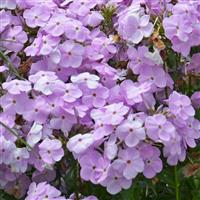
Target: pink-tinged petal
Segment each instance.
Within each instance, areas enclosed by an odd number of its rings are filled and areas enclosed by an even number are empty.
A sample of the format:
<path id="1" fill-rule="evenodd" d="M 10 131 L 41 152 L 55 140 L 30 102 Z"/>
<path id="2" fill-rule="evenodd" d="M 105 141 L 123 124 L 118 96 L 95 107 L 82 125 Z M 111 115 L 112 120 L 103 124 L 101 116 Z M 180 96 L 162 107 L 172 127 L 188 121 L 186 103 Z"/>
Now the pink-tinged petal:
<path id="1" fill-rule="evenodd" d="M 134 33 L 136 34 L 131 35 L 130 40 L 132 42 L 136 44 L 137 44 L 143 39 L 143 35 L 141 30 L 138 30 Z"/>
<path id="2" fill-rule="evenodd" d="M 80 98 L 83 94 L 83 92 L 78 88 L 73 88 L 75 89 L 71 89 L 70 93 L 73 97 L 78 98 Z"/>
<path id="3" fill-rule="evenodd" d="M 145 15 L 141 17 L 140 20 L 140 26 L 143 27 L 147 26 L 149 22 L 150 18 L 150 16 L 149 15 Z"/>
<path id="4" fill-rule="evenodd" d="M 72 97 L 74 96 L 68 95 L 67 94 L 63 96 L 63 100 L 67 102 L 71 103 L 77 100 L 75 99 L 77 98 Z"/>
<path id="5" fill-rule="evenodd" d="M 83 60 L 82 56 L 74 55 L 68 57 L 70 66 L 74 68 L 76 68 L 80 67 L 82 63 L 82 58 Z"/>
<path id="6" fill-rule="evenodd" d="M 87 167 L 82 167 L 84 168 L 81 168 L 80 174 L 82 179 L 86 180 L 84 181 L 89 181 L 90 180 L 91 172 L 91 168 Z"/>
<path id="7" fill-rule="evenodd" d="M 126 189 L 130 188 L 132 184 L 132 180 L 123 179 L 120 184 L 121 184 L 121 186 L 125 189 Z"/>
<path id="8" fill-rule="evenodd" d="M 107 186 L 107 190 L 110 194 L 114 195 L 120 192 L 121 191 L 121 187 L 119 183 L 113 181 L 112 183 Z"/>
<path id="9" fill-rule="evenodd" d="M 161 171 L 163 167 L 162 161 L 159 159 L 154 160 L 152 161 L 152 165 L 151 165 L 154 170 L 158 173 L 161 172 Z"/>
<path id="10" fill-rule="evenodd" d="M 125 142 L 128 147 L 135 147 L 139 142 L 138 138 L 136 137 L 134 133 L 129 133 L 127 137 L 125 138 Z"/>
<path id="11" fill-rule="evenodd" d="M 99 108 L 104 106 L 106 102 L 104 99 L 100 98 L 93 98 L 93 103 L 94 107 Z"/>
<path id="12" fill-rule="evenodd" d="M 144 169 L 144 164 L 143 160 L 139 158 L 140 159 L 136 159 L 135 161 L 136 162 L 132 164 L 132 168 L 133 166 L 137 172 L 142 172 Z M 133 160 L 133 162 L 134 162 L 134 161 Z"/>
<path id="13" fill-rule="evenodd" d="M 59 26 L 53 26 L 49 29 L 51 29 L 51 32 L 52 36 L 56 37 L 60 36 L 64 33 L 64 29 L 63 29 Z"/>
<path id="14" fill-rule="evenodd" d="M 99 84 L 97 81 L 92 80 L 88 80 L 87 83 L 88 88 L 93 89 L 97 88 Z"/>
<path id="15" fill-rule="evenodd" d="M 194 139 L 192 138 L 186 138 L 187 145 L 192 148 L 196 147 L 196 143 Z"/>
<path id="16" fill-rule="evenodd" d="M 194 116 L 195 115 L 195 111 L 193 107 L 191 106 L 187 106 L 189 107 L 185 107 L 184 109 L 186 113 L 190 116 Z"/>
<path id="17" fill-rule="evenodd" d="M 61 58 L 61 54 L 59 50 L 54 50 L 56 51 L 52 51 L 50 55 L 50 59 L 56 64 L 58 64 L 60 62 Z"/>
<path id="18" fill-rule="evenodd" d="M 124 35 L 128 38 L 125 39 L 130 39 L 131 36 L 137 31 L 138 23 L 137 18 L 135 16 L 132 16 L 128 17 L 126 25 L 124 28 L 123 35 Z"/>
<path id="19" fill-rule="evenodd" d="M 93 97 L 91 96 L 84 96 L 82 99 L 82 101 L 85 105 L 90 106 L 92 106 L 93 101 Z"/>
<path id="20" fill-rule="evenodd" d="M 153 30 L 153 24 L 148 24 L 146 27 L 142 28 L 142 31 L 144 35 L 144 37 L 148 37 L 152 34 Z"/>
<path id="21" fill-rule="evenodd" d="M 45 152 L 47 151 L 41 151 L 39 152 L 41 157 L 44 162 L 49 164 L 53 164 L 54 162 L 50 154 L 48 153 Z"/>
<path id="22" fill-rule="evenodd" d="M 50 45 L 46 44 L 45 46 L 44 44 L 40 50 L 39 54 L 46 55 L 50 54 L 53 49 L 52 48 Z"/>
<path id="23" fill-rule="evenodd" d="M 153 170 L 154 169 L 150 167 L 146 167 L 143 173 L 145 177 L 150 179 L 154 177 L 156 174 L 157 173 Z"/>
<path id="24" fill-rule="evenodd" d="M 73 53 L 71 54 L 80 55 L 80 56 L 83 55 L 84 51 L 84 47 L 81 45 L 77 43 L 76 43 L 73 48 L 71 52 Z"/>
<path id="25" fill-rule="evenodd" d="M 52 152 L 52 154 L 53 160 L 57 162 L 61 160 L 61 159 L 64 155 L 64 150 L 61 148 L 57 150 Z"/>
<path id="26" fill-rule="evenodd" d="M 105 143 L 104 149 L 105 147 L 104 152 L 104 154 L 107 158 L 111 160 L 115 158 L 117 155 L 118 148 L 116 144 L 115 143 L 111 143 L 107 142 L 108 143 Z"/>
<path id="27" fill-rule="evenodd" d="M 159 133 L 159 138 L 164 141 L 169 141 L 171 137 L 169 134 L 169 133 L 166 132 L 162 130 L 163 131 L 159 131 L 158 135 Z"/>
<path id="28" fill-rule="evenodd" d="M 131 165 L 129 166 L 128 166 L 124 169 L 123 174 L 126 179 L 130 180 L 136 177 L 138 173 Z"/>
<path id="29" fill-rule="evenodd" d="M 183 42 L 187 42 L 189 38 L 188 36 L 189 35 L 185 33 L 181 30 L 177 30 L 176 36 L 180 39 L 178 40 L 181 40 Z"/>

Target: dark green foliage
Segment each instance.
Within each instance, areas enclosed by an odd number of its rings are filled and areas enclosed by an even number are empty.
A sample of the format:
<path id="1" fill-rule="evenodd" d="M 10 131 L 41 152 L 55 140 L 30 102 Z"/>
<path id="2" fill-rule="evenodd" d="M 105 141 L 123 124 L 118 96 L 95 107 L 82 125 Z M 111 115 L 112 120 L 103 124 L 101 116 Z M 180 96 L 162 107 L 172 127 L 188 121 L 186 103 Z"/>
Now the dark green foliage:
<path id="1" fill-rule="evenodd" d="M 0 190 L 0 200 L 17 200 L 17 199 L 10 195 L 6 193 L 2 190 Z"/>

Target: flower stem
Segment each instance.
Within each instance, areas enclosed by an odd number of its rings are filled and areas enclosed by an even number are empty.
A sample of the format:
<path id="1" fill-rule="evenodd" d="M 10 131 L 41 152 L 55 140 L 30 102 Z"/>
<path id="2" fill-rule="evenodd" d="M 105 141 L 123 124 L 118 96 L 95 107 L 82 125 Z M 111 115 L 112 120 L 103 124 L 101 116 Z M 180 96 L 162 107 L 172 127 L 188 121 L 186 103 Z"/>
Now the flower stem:
<path id="1" fill-rule="evenodd" d="M 18 79 L 25 80 L 22 76 L 21 77 L 19 73 L 11 62 L 7 55 L 5 55 L 1 50 L 0 52 L 0 57 L 6 64 L 9 69 L 10 72 L 15 75 Z"/>
<path id="2" fill-rule="evenodd" d="M 79 194 L 80 190 L 79 192 L 80 188 L 80 186 L 79 179 L 80 181 L 79 176 L 79 172 L 80 174 L 79 169 L 79 164 L 76 164 L 75 174 L 76 182 L 77 186 L 76 184 L 76 193 L 75 191 L 76 200 L 77 200 L 81 199 L 79 198 Z"/>
<path id="3" fill-rule="evenodd" d="M 32 148 L 26 141 L 21 138 L 15 130 L 7 126 L 7 125 L 0 121 L 0 125 L 1 125 L 6 129 L 12 134 L 18 138 L 28 149 L 29 150 L 33 149 Z"/>
<path id="4" fill-rule="evenodd" d="M 177 168 L 177 166 L 175 166 L 174 169 L 175 184 L 176 200 L 180 200 L 180 190 L 179 189 L 180 185 L 178 177 Z"/>
<path id="5" fill-rule="evenodd" d="M 169 74 L 168 70 L 169 72 L 167 62 L 165 60 L 164 64 L 164 68 L 167 74 L 168 72 Z M 165 87 L 165 94 L 167 100 L 169 97 L 169 91 L 167 87 Z"/>

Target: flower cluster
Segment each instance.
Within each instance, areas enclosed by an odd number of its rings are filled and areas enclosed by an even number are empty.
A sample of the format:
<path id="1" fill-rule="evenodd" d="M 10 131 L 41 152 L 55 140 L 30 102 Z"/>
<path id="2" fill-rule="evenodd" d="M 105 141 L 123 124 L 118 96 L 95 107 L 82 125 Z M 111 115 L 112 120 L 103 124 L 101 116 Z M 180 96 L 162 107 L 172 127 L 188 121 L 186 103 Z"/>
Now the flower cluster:
<path id="1" fill-rule="evenodd" d="M 199 45 L 200 41 L 199 38 L 200 30 L 199 21 L 200 17 L 199 10 L 199 2 L 197 1 L 190 1 L 180 0 L 176 5 L 171 8 L 172 15 L 170 17 L 166 17 L 163 21 L 165 32 L 166 37 L 172 42 L 173 48 L 176 51 L 180 53 L 184 56 L 187 56 L 190 52 L 191 47 Z"/>
<path id="2" fill-rule="evenodd" d="M 138 174 L 143 174 L 144 178 L 151 179 L 162 171 L 166 158 L 168 165 L 177 165 L 179 161 L 185 161 L 187 150 L 196 146 L 196 140 L 200 138 L 200 121 L 195 118 L 195 109 L 200 107 L 199 101 L 200 97 L 199 92 L 193 93 L 192 100 L 177 87 L 173 74 L 169 69 L 166 58 L 167 48 L 180 54 L 180 65 L 187 71 L 180 70 L 180 74 L 199 73 L 199 54 L 195 54 L 190 58 L 189 54 L 192 47 L 200 44 L 200 2 L 181 0 L 174 4 L 170 1 L 136 0 L 40 0 L 36 1 L 24 0 L 3 0 L 0 4 L 0 53 L 2 60 L 0 68 L 2 86 L 0 94 L 0 187 L 19 198 L 24 197 L 28 189 L 26 200 L 48 199 L 65 200 L 60 191 L 50 184 L 51 182 L 56 186 L 56 179 L 62 182 L 62 177 L 56 177 L 56 174 L 65 175 L 65 173 L 55 173 L 65 164 L 70 156 L 80 165 L 80 177 L 82 181 L 87 181 L 105 187 L 110 194 L 117 194 L 123 189 L 128 189 Z M 77 198 L 85 200 L 98 200 L 95 196 L 87 196 L 74 193 L 67 199 L 72 200 Z M 153 42 L 152 36 L 156 31 L 160 36 Z M 156 43 L 164 41 L 165 45 L 160 49 Z M 65 193 L 69 195 L 67 189 Z"/>
<path id="3" fill-rule="evenodd" d="M 34 181 L 32 184 L 31 182 L 29 189 L 27 193 L 29 195 L 26 198 L 26 200 L 37 200 L 41 199 L 52 200 L 66 200 L 66 198 L 60 196 L 61 194 L 61 192 L 54 187 L 50 185 L 45 182 L 42 182 L 37 185 L 36 184 Z"/>

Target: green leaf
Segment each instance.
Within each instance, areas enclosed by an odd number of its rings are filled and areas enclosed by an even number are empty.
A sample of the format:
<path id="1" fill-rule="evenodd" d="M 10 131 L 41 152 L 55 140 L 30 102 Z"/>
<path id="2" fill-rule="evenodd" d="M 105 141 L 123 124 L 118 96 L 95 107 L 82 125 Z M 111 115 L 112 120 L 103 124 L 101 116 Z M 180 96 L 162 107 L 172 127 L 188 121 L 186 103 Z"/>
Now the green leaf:
<path id="1" fill-rule="evenodd" d="M 8 194 L 2 190 L 0 190 L 0 200 L 17 200 L 15 197 Z M 19 199 L 18 198 L 18 200 L 19 200 Z"/>

